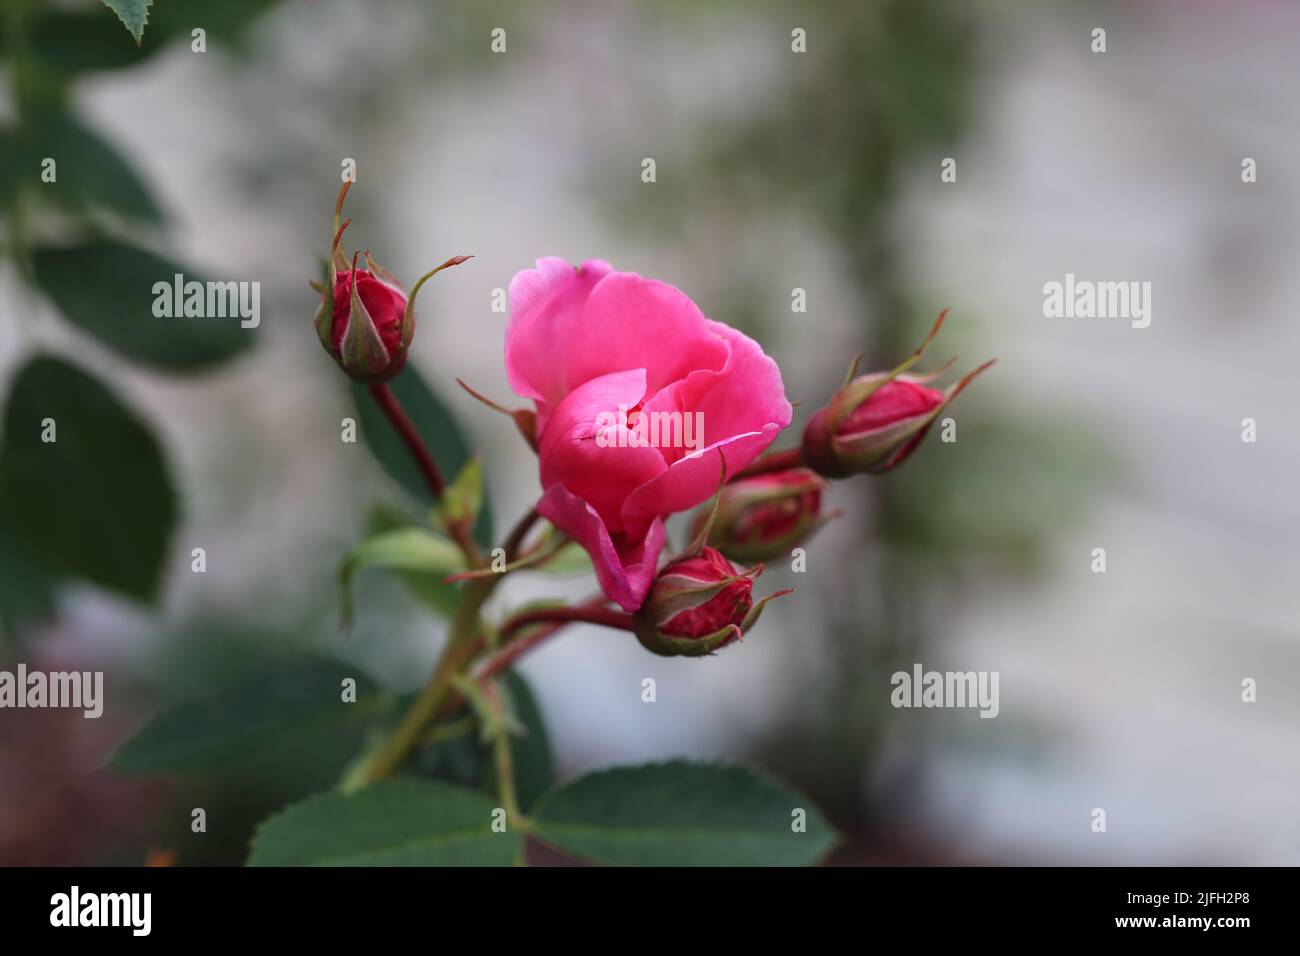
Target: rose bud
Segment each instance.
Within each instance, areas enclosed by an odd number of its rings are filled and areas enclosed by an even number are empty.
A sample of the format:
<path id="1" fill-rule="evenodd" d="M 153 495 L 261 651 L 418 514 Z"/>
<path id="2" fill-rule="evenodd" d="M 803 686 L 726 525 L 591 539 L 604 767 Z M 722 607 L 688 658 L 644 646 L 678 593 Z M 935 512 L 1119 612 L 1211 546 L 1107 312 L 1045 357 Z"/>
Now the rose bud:
<path id="1" fill-rule="evenodd" d="M 409 298 L 393 274 L 376 263 L 368 252 L 354 254 L 349 262 L 341 239 L 351 220 L 340 222 L 344 201 L 351 183 L 345 182 L 339 192 L 336 204 L 333 239 L 327 263 L 327 275 L 325 284 L 311 283 L 323 297 L 314 321 L 322 346 L 351 378 L 370 384 L 382 383 L 396 376 L 404 367 L 415 324 L 414 301 L 423 283 L 443 269 L 467 261 L 468 256 L 456 256 L 424 275 L 415 283 Z M 365 268 L 358 268 L 358 255 L 364 255 Z"/>
<path id="2" fill-rule="evenodd" d="M 708 543 L 724 553 L 729 558 L 747 563 L 766 560 L 785 554 L 829 519 L 821 515 L 822 492 L 826 481 L 808 468 L 794 468 L 789 470 L 740 479 L 723 487 L 714 523 L 708 535 Z M 695 533 L 699 533 L 709 516 L 703 513 L 695 525 Z"/>
<path id="3" fill-rule="evenodd" d="M 881 474 L 897 467 L 915 451 L 938 416 L 975 377 L 994 363 L 985 363 L 945 390 L 929 387 L 952 363 L 926 376 L 903 374 L 919 359 L 940 328 L 947 314 L 946 309 L 939 317 L 925 341 L 908 360 L 894 370 L 853 377 L 835 394 L 828 406 L 815 414 L 804 430 L 803 449 L 805 462 L 821 476 L 839 479 L 854 474 Z"/>
<path id="4" fill-rule="evenodd" d="M 711 653 L 739 638 L 753 626 L 767 602 L 789 591 L 778 592 L 755 603 L 752 597 L 752 581 L 762 573 L 762 565 L 740 573 L 729 560 L 713 548 L 705 547 L 697 555 L 680 558 L 667 565 L 655 579 L 645 603 L 636 616 L 636 636 L 647 649 L 664 656 L 699 656 Z"/>
<path id="5" fill-rule="evenodd" d="M 316 318 L 316 324 L 325 348 L 349 376 L 362 382 L 373 383 L 390 380 L 404 367 L 414 321 L 405 294 L 390 273 L 374 264 L 367 253 L 367 268 L 357 268 L 355 255 L 351 268 L 335 271 L 331 312 L 325 315 L 330 303 L 323 300 Z"/>

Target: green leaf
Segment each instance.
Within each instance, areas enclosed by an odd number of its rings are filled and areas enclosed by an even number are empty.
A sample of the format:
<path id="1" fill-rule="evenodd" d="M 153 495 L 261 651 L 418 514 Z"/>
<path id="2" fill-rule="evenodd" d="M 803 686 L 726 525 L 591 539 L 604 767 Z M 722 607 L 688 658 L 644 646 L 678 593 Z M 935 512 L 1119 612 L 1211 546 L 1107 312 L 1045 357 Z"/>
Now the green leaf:
<path id="1" fill-rule="evenodd" d="M 31 134 L 32 142 L 25 151 L 26 166 L 18 172 L 33 188 L 34 194 L 76 209 L 85 205 L 99 205 L 131 218 L 152 222 L 161 222 L 162 214 L 148 187 L 114 146 L 74 117 L 65 113 L 54 113 L 43 116 Z M 41 183 L 42 162 L 47 157 L 56 161 L 56 180 L 51 183 Z"/>
<path id="2" fill-rule="evenodd" d="M 170 372 L 189 372 L 205 369 L 225 361 L 252 345 L 254 329 L 241 327 L 240 317 L 156 317 L 153 312 L 155 283 L 173 284 L 175 274 L 182 274 L 185 282 L 205 281 L 185 267 L 126 244 L 109 240 L 96 240 L 77 247 L 38 249 L 33 257 L 37 283 L 72 323 L 124 357 Z"/>
<path id="3" fill-rule="evenodd" d="M 152 11 L 151 33 L 168 37 L 182 37 L 188 44 L 193 27 L 201 26 L 206 30 L 209 44 L 216 39 L 235 49 L 245 47 L 248 36 L 255 31 L 262 16 L 277 5 L 277 0 L 167 0 Z"/>
<path id="4" fill-rule="evenodd" d="M 354 794 L 328 793 L 306 800 L 263 822 L 253 838 L 249 866 L 511 866 L 521 849 L 522 839 L 518 831 L 492 832 L 493 803 L 481 794 L 444 783 L 399 778 L 378 782 Z"/>
<path id="5" fill-rule="evenodd" d="M 600 862 L 628 865 L 754 866 L 809 865 L 820 860 L 836 840 L 834 832 L 809 800 L 744 767 L 674 761 L 666 763 L 612 769 L 589 774 L 545 796 L 535 812 L 535 836 L 558 848 Z M 805 811 L 806 832 L 793 831 L 798 809 Z"/>
<path id="6" fill-rule="evenodd" d="M 522 733 L 512 737 L 511 750 L 517 798 L 521 809 L 527 812 L 553 784 L 553 760 L 549 736 L 535 696 L 524 678 L 511 670 L 502 679 L 503 688 L 508 697 L 513 716 L 522 729 Z M 485 789 L 490 793 L 497 793 L 495 764 L 489 760 L 485 762 Z"/>
<path id="7" fill-rule="evenodd" d="M 444 475 L 458 475 L 470 459 L 470 451 L 459 426 L 446 406 L 424 381 L 416 369 L 409 365 L 388 384 L 424 440 Z M 388 474 L 412 497 L 423 504 L 432 505 L 433 499 L 420 471 L 403 442 L 367 391 L 365 384 L 353 382 L 352 388 L 359 415 L 358 421 L 365 442 Z M 475 530 L 475 537 L 486 548 L 492 539 L 492 518 L 490 506 L 484 505 Z"/>
<path id="8" fill-rule="evenodd" d="M 138 47 L 142 42 L 144 28 L 148 21 L 149 9 L 152 5 L 152 0 L 102 0 L 107 7 L 115 12 L 135 41 Z"/>
<path id="9" fill-rule="evenodd" d="M 440 510 L 442 520 L 447 527 L 461 521 L 468 521 L 469 527 L 474 525 L 482 508 L 484 495 L 484 486 L 481 462 L 474 456 L 463 466 L 453 482 L 446 487 Z"/>
<path id="10" fill-rule="evenodd" d="M 77 576 L 140 600 L 151 600 L 159 589 L 169 540 L 177 520 L 177 500 L 163 455 L 151 429 L 94 377 L 60 359 L 40 355 L 28 361 L 14 376 L 5 412 L 3 442 L 0 446 L 0 520 L 19 542 L 55 573 Z M 41 440 L 51 421 L 56 441 Z"/>
<path id="11" fill-rule="evenodd" d="M 394 570 L 395 575 L 400 578 L 408 591 L 428 608 L 449 619 L 453 616 L 458 605 L 461 585 L 457 584 L 444 584 L 442 578 L 427 574 L 398 570 Z M 387 503 L 379 503 L 371 508 L 366 521 L 370 536 L 383 532 L 404 528 L 417 528 L 427 530 L 423 525 L 419 525 L 399 508 Z"/>
<path id="12" fill-rule="evenodd" d="M 120 747 L 109 762 L 115 770 L 141 775 L 193 773 L 237 763 L 307 736 L 322 728 L 337 727 L 376 713 L 384 700 L 371 679 L 357 668 L 340 661 L 314 657 L 290 658 L 272 668 L 217 688 L 201 698 L 180 703 L 156 715 Z M 356 702 L 343 701 L 343 682 L 347 677 L 356 680 Z"/>
<path id="13" fill-rule="evenodd" d="M 15 638 L 29 625 L 44 622 L 53 618 L 55 611 L 55 581 L 41 563 L 0 524 L 0 637 Z"/>
<path id="14" fill-rule="evenodd" d="M 457 546 L 448 539 L 421 528 L 407 527 L 379 533 L 363 542 L 346 556 L 340 567 L 340 612 L 345 627 L 350 626 L 352 615 L 351 580 L 357 572 L 366 568 L 381 568 L 415 573 L 432 577 L 439 582 L 447 576 L 465 569 L 464 560 Z"/>
<path id="15" fill-rule="evenodd" d="M 28 30 L 28 49 L 32 59 L 47 70 L 73 77 L 80 73 L 129 67 L 144 61 L 160 48 L 151 35 L 151 43 L 139 46 L 122 41 L 118 26 L 114 25 L 111 18 L 96 10 L 73 10 L 51 9 L 46 6 L 34 14 Z"/>

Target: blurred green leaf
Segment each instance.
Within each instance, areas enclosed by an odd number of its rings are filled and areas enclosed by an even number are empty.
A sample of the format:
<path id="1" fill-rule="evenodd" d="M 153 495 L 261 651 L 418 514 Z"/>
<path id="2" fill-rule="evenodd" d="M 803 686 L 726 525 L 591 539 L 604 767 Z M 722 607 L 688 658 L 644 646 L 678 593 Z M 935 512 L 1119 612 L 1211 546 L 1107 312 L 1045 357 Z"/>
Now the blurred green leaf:
<path id="1" fill-rule="evenodd" d="M 422 437 L 444 475 L 458 475 L 470 459 L 469 449 L 460 427 L 445 404 L 428 386 L 415 368 L 409 365 L 388 384 Z M 365 441 L 384 469 L 412 497 L 423 504 L 433 505 L 432 495 L 406 446 L 370 395 L 365 384 L 353 382 L 352 389 L 359 415 L 358 421 Z M 475 536 L 485 547 L 490 545 L 492 537 L 492 517 L 490 504 L 484 503 L 475 530 Z"/>
<path id="2" fill-rule="evenodd" d="M 209 40 L 215 39 L 238 48 L 246 37 L 257 25 L 260 16 L 276 6 L 279 0 L 166 0 L 152 10 L 151 31 L 169 38 L 183 36 L 188 42 L 193 28 L 200 27 L 206 30 Z"/>
<path id="3" fill-rule="evenodd" d="M 95 10 L 46 8 L 34 13 L 27 31 L 26 50 L 34 63 L 57 76 L 74 77 L 81 73 L 126 68 L 137 65 L 175 41 L 191 42 L 193 29 L 200 27 L 205 30 L 209 44 L 216 41 L 238 48 L 262 14 L 276 5 L 276 0 L 168 0 L 150 10 L 149 28 L 139 45 L 123 41 L 120 27 L 112 17 Z"/>
<path id="4" fill-rule="evenodd" d="M 82 577 L 96 584 L 142 600 L 152 600 L 160 585 L 168 543 L 177 519 L 176 497 L 161 449 L 149 427 L 100 383 L 87 373 L 57 358 L 37 355 L 15 374 L 5 412 L 3 442 L 0 446 L 0 521 L 53 571 Z M 42 441 L 48 420 L 52 423 L 57 441 Z"/>
<path id="5" fill-rule="evenodd" d="M 354 794 L 329 793 L 313 797 L 265 821 L 254 836 L 249 866 L 509 866 L 519 856 L 523 837 L 515 830 L 498 833 L 491 831 L 494 804 L 481 794 L 444 783 L 401 778 L 377 782 Z"/>
<path id="6" fill-rule="evenodd" d="M 120 28 L 111 17 L 98 10 L 64 10 L 47 8 L 35 15 L 28 30 L 27 49 L 34 62 L 54 73 L 74 76 L 79 73 L 128 67 L 142 62 L 159 49 L 162 44 L 155 42 L 138 45 L 124 41 Z"/>
<path id="7" fill-rule="evenodd" d="M 475 524 L 482 508 L 484 497 L 484 485 L 481 461 L 475 456 L 465 464 L 455 478 L 446 488 L 439 512 L 445 526 L 451 526 L 461 521 L 466 521 L 471 527 Z"/>
<path id="8" fill-rule="evenodd" d="M 30 140 L 21 152 L 22 167 L 15 171 L 37 195 L 74 210 L 89 205 L 103 206 L 130 218 L 151 222 L 162 221 L 162 213 L 145 183 L 113 146 L 68 113 L 56 112 L 44 115 L 37 121 L 29 124 Z M 47 157 L 56 163 L 56 180 L 50 183 L 41 182 L 42 164 Z"/>
<path id="9" fill-rule="evenodd" d="M 372 680 L 354 666 L 338 661 L 313 656 L 280 660 L 277 666 L 216 688 L 201 698 L 177 704 L 154 717 L 121 746 L 109 763 L 117 771 L 143 775 L 193 773 L 240 762 L 308 735 L 324 727 L 336 727 L 375 713 L 384 701 Z M 343 701 L 343 682 L 347 677 L 356 680 L 356 702 Z"/>
<path id="10" fill-rule="evenodd" d="M 111 240 L 93 240 L 77 247 L 36 249 L 33 258 L 37 283 L 72 323 L 124 357 L 170 372 L 192 372 L 218 365 L 251 346 L 255 329 L 241 327 L 240 317 L 158 317 L 153 314 L 154 283 L 173 284 L 175 274 L 182 274 L 185 282 L 204 280 L 189 269 L 131 245 Z"/>
<path id="11" fill-rule="evenodd" d="M 396 576 L 400 578 L 409 592 L 432 610 L 449 619 L 454 613 L 458 604 L 461 584 L 444 584 L 441 578 L 426 574 L 393 569 Z M 371 535 L 402 528 L 413 528 L 426 529 L 399 508 L 385 503 L 373 506 L 367 518 L 367 527 Z"/>
<path id="12" fill-rule="evenodd" d="M 425 529 L 414 527 L 407 527 L 379 533 L 369 538 L 348 553 L 341 565 L 339 573 L 340 613 L 345 628 L 350 626 L 352 618 L 351 581 L 356 572 L 368 568 L 378 568 L 402 571 L 432 578 L 438 582 L 449 575 L 465 569 L 464 559 L 458 547 L 450 540 Z"/>
<path id="13" fill-rule="evenodd" d="M 55 581 L 40 561 L 25 548 L 0 523 L 0 636 L 13 638 L 28 624 L 43 622 L 53 618 L 55 610 Z"/>
<path id="14" fill-rule="evenodd" d="M 117 15 L 133 38 L 137 46 L 142 42 L 144 28 L 148 22 L 149 10 L 152 5 L 152 0 L 101 0 L 105 5 Z"/>
<path id="15" fill-rule="evenodd" d="M 676 761 L 666 763 L 609 769 L 584 776 L 545 796 L 535 811 L 535 836 L 563 850 L 604 863 L 647 866 L 796 866 L 817 863 L 837 840 L 834 832 L 809 800 L 744 767 Z M 794 826 L 802 809 L 805 831 L 797 833 Z"/>

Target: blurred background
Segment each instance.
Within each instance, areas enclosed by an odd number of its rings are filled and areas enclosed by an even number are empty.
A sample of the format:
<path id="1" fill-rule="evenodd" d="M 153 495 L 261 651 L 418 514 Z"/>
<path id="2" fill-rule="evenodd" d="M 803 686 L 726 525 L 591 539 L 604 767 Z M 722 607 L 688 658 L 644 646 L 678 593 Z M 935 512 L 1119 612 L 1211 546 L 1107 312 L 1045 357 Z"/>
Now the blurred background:
<path id="1" fill-rule="evenodd" d="M 957 442 L 931 441 L 895 474 L 836 483 L 830 501 L 846 514 L 809 542 L 806 574 L 771 566 L 765 587 L 795 586 L 742 644 L 710 659 L 660 659 L 610 632 L 577 627 L 524 662 L 561 773 L 677 755 L 750 759 L 809 793 L 847 837 L 832 863 L 1300 864 L 1300 586 L 1300 428 L 1295 413 L 1300 184 L 1285 172 L 1300 149 L 1300 8 L 1282 3 L 711 2 L 158 1 L 140 49 L 102 4 L 4 0 L 0 134 L 5 257 L 0 272 L 0 387 L 8 412 L 57 406 L 71 376 L 109 420 L 97 461 L 71 463 L 71 478 L 0 487 L 0 665 L 105 670 L 109 689 L 102 720 L 71 711 L 0 711 L 0 863 L 241 863 L 253 824 L 286 803 L 330 784 L 359 742 L 336 733 L 298 736 L 278 753 L 185 779 L 132 777 L 103 767 L 112 749 L 161 706 L 191 694 L 239 707 L 216 689 L 287 651 L 342 657 L 395 693 L 419 687 L 434 662 L 445 626 L 399 582 L 377 571 L 358 577 L 358 622 L 350 638 L 338 631 L 337 563 L 386 512 L 420 509 L 364 446 L 338 440 L 355 398 L 310 329 L 342 160 L 356 160 L 349 239 L 406 279 L 457 253 L 476 257 L 425 287 L 411 363 L 484 459 L 497 530 L 508 527 L 538 496 L 534 458 L 510 424 L 455 388 L 455 376 L 509 405 L 495 292 L 540 255 L 598 259 L 679 285 L 713 318 L 744 328 L 780 363 L 799 427 L 837 387 L 853 352 L 887 368 L 911 351 L 942 307 L 953 314 L 926 362 L 1000 360 L 952 407 Z M 254 332 L 229 327 L 172 351 L 121 331 L 146 312 L 160 260 L 215 279 L 261 282 L 262 325 Z M 1001 712 L 891 709 L 889 675 L 919 662 L 932 669 L 999 671 Z M 1152 323 L 1043 317 L 1043 285 L 1066 276 L 1152 283 Z M 514 575 L 493 606 L 591 591 L 590 579 Z M 164 560 L 156 579 L 125 573 L 120 555 L 156 541 Z M 40 181 L 41 157 L 58 156 L 58 183 Z M 208 833 L 190 832 L 191 807 L 207 809 Z M 0 471 L 24 454 L 7 432 Z M 71 557 L 48 546 L 59 535 L 78 541 Z M 644 678 L 657 680 L 657 703 L 641 702 Z M 1242 442 L 1242 419 L 1257 421 L 1258 441 Z M 1243 679 L 1257 680 L 1258 701 L 1242 702 Z M 1093 808 L 1106 809 L 1107 832 L 1092 832 Z M 940 181 L 943 159 L 956 159 L 956 182 Z M 96 518 L 68 529 L 80 501 Z M 807 312 L 791 312 L 794 288 L 806 290 Z M 1257 161 L 1257 182 L 1242 182 L 1244 158 Z"/>

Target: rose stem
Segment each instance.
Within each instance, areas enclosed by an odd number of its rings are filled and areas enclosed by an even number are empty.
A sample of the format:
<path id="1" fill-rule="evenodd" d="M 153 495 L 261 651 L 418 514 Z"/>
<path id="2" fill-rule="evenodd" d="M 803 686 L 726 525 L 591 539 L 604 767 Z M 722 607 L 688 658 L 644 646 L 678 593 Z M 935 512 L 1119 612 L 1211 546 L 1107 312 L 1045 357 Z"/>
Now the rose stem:
<path id="1" fill-rule="evenodd" d="M 405 412 L 395 394 L 386 382 L 369 385 L 369 392 L 404 442 L 420 470 L 435 500 L 440 501 L 444 496 L 445 482 L 439 467 L 412 422 Z M 460 523 L 449 523 L 448 531 L 456 541 L 471 566 L 479 566 L 482 562 L 482 557 L 467 528 Z"/>

